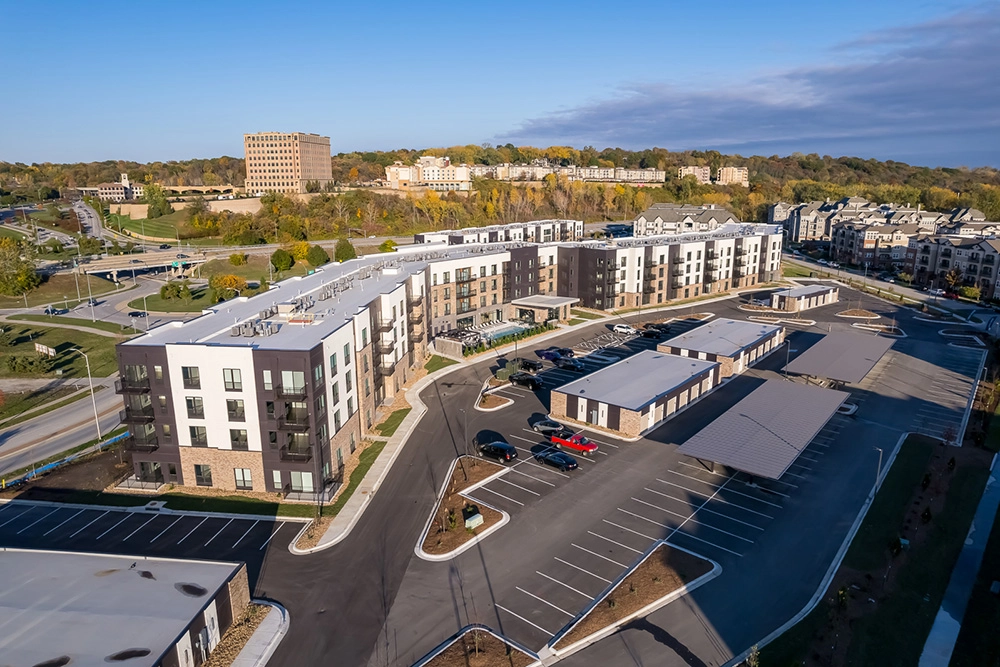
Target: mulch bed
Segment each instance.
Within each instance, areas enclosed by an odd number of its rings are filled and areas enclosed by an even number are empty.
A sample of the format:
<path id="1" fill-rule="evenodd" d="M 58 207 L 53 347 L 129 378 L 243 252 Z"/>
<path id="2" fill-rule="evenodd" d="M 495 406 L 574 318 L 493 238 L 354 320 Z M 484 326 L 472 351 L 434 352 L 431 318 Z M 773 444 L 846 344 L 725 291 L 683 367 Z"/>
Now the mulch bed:
<path id="1" fill-rule="evenodd" d="M 853 318 L 874 319 L 879 318 L 879 315 L 871 311 L 863 309 L 850 309 L 836 313 L 836 316 Z"/>
<path id="2" fill-rule="evenodd" d="M 461 495 L 462 491 L 503 469 L 503 466 L 474 457 L 465 456 L 459 458 L 442 500 L 435 512 L 435 517 L 422 546 L 425 553 L 437 555 L 448 553 L 456 549 L 501 520 L 502 516 L 500 512 L 479 504 L 479 510 L 485 521 L 472 531 L 465 529 L 462 511 L 467 505 L 475 504 Z"/>
<path id="3" fill-rule="evenodd" d="M 427 664 L 427 667 L 526 667 L 536 661 L 523 652 L 509 646 L 490 633 L 472 629 L 461 637 Z"/>
<path id="4" fill-rule="evenodd" d="M 482 397 L 479 403 L 479 407 L 487 409 L 502 407 L 510 404 L 514 401 L 510 399 L 492 394 L 487 394 Z"/>
<path id="5" fill-rule="evenodd" d="M 251 603 L 243 614 L 227 631 L 209 657 L 207 661 L 203 663 L 203 667 L 226 667 L 230 666 L 272 608 L 270 606 Z"/>
<path id="6" fill-rule="evenodd" d="M 650 604 L 666 596 L 712 570 L 712 564 L 708 561 L 667 545 L 661 545 L 638 567 L 630 574 L 603 600 L 586 615 L 574 628 L 557 642 L 556 648 L 563 648 L 614 624 Z"/>

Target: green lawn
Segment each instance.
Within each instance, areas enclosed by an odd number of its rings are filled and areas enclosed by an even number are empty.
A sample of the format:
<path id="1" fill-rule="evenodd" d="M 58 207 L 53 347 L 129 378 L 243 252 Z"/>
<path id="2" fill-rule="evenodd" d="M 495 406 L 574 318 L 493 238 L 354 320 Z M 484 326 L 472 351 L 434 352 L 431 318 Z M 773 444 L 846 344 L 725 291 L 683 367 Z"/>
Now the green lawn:
<path id="1" fill-rule="evenodd" d="M 34 344 L 39 343 L 55 349 L 57 354 L 51 371 L 45 374 L 16 375 L 11 372 L 5 363 L 0 364 L 0 377 L 46 377 L 87 378 L 85 361 L 82 355 L 68 352 L 69 348 L 78 348 L 89 355 L 93 377 L 106 377 L 118 369 L 115 351 L 116 338 L 98 334 L 59 328 L 48 328 L 8 323 L 15 340 L 14 346 L 5 349 L 0 357 L 6 357 L 15 355 L 36 356 Z M 61 376 L 56 374 L 56 370 L 62 370 Z"/>
<path id="2" fill-rule="evenodd" d="M 577 318 L 586 319 L 588 320 L 601 319 L 602 316 L 597 314 L 581 310 L 575 309 L 571 309 L 571 315 Z"/>
<path id="3" fill-rule="evenodd" d="M 68 297 L 68 306 L 72 307 L 80 302 L 76 299 L 78 283 L 82 300 L 86 301 L 88 294 L 87 276 L 83 275 L 63 274 L 54 274 L 33 291 L 29 292 L 27 296 L 28 306 L 33 307 L 53 304 L 62 307 L 64 303 L 63 297 Z M 90 293 L 96 296 L 115 291 L 115 283 L 90 275 Z M 0 308 L 14 308 L 23 307 L 25 302 L 23 297 L 0 296 Z"/>
<path id="4" fill-rule="evenodd" d="M 179 300 L 164 300 L 157 294 L 147 296 L 145 301 L 141 298 L 136 299 L 129 302 L 129 307 L 138 310 L 143 310 L 147 308 L 151 312 L 199 312 L 212 305 L 209 300 L 210 290 L 206 287 L 191 289 L 192 299 L 186 302 Z"/>
<path id="5" fill-rule="evenodd" d="M 432 373 L 459 362 L 439 355 L 433 355 L 424 366 L 428 373 Z"/>
<path id="6" fill-rule="evenodd" d="M 207 278 L 212 275 L 224 275 L 229 274 L 239 276 L 249 281 L 257 282 L 262 279 L 269 280 L 269 268 L 270 260 L 269 255 L 264 254 L 260 255 L 249 255 L 247 264 L 236 266 L 230 263 L 228 258 L 211 260 L 201 266 L 200 272 L 201 278 Z M 307 274 L 311 267 L 305 262 L 297 262 L 292 268 L 286 271 L 278 272 L 271 270 L 274 282 L 287 277 Z"/>
<path id="7" fill-rule="evenodd" d="M 8 316 L 7 320 L 26 321 L 35 322 L 45 324 L 63 324 L 101 330 L 106 332 L 128 336 L 134 335 L 136 332 L 129 326 L 100 320 L 94 321 L 87 319 L 57 315 L 52 316 L 28 314 L 26 315 L 16 315 Z"/>
<path id="8" fill-rule="evenodd" d="M 798 265 L 790 264 L 783 264 L 783 277 L 805 277 L 807 278 L 812 276 L 812 271 Z"/>
<path id="9" fill-rule="evenodd" d="M 323 509 L 323 516 L 336 516 L 346 504 L 384 448 L 385 442 L 376 441 L 359 454 L 359 463 L 350 475 L 347 488 L 341 493 L 333 504 Z"/>
<path id="10" fill-rule="evenodd" d="M 405 417 L 411 411 L 411 407 L 393 411 L 382 423 L 376 425 L 375 430 L 379 432 L 381 436 L 391 437 L 395 432 Z"/>
<path id="11" fill-rule="evenodd" d="M 570 320 L 569 320 L 568 324 L 569 326 L 573 326 L 586 322 L 586 320 L 584 319 L 578 318 L 574 318 Z"/>
<path id="12" fill-rule="evenodd" d="M 0 408 L 0 420 L 6 420 L 50 401 L 55 401 L 76 391 L 73 387 L 60 387 L 55 389 L 20 392 L 9 391 L 4 393 L 4 401 Z M 0 428 L 6 428 L 14 422 L 0 421 Z"/>
<path id="13" fill-rule="evenodd" d="M 4 225 L 0 225 L 0 237 L 7 237 L 12 238 L 19 241 L 26 238 L 28 236 L 19 231 L 8 227 Z"/>
<path id="14" fill-rule="evenodd" d="M 155 219 L 133 220 L 125 216 L 110 214 L 107 221 L 107 227 L 114 229 L 119 229 L 137 234 L 143 234 L 147 236 L 168 239 L 177 239 L 178 225 L 183 225 L 187 220 L 187 215 L 181 210 Z"/>

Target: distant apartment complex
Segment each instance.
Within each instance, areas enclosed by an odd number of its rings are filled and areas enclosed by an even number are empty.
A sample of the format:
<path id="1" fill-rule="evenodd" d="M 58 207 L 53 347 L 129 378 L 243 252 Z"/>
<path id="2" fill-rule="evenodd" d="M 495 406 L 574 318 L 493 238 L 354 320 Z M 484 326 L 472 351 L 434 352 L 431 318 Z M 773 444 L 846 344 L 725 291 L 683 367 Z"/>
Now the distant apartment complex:
<path id="1" fill-rule="evenodd" d="M 633 222 L 633 234 L 637 237 L 653 236 L 691 232 L 708 232 L 726 224 L 740 223 L 740 221 L 728 211 L 713 204 L 703 206 L 669 203 L 656 203 L 638 215 Z"/>
<path id="2" fill-rule="evenodd" d="M 466 228 L 458 230 L 446 230 L 414 234 L 414 243 L 446 243 L 450 245 L 456 245 L 476 243 L 497 243 L 518 242 L 541 243 L 575 241 L 583 239 L 584 227 L 583 221 L 573 220 L 540 220 L 529 222 Z"/>
<path id="3" fill-rule="evenodd" d="M 966 286 L 979 287 L 982 299 L 992 299 L 1000 297 L 1000 239 L 990 238 L 974 238 L 946 234 L 942 235 L 919 235 L 910 239 L 904 269 L 913 276 L 913 280 L 918 284 L 938 288 Z"/>
<path id="4" fill-rule="evenodd" d="M 471 174 L 469 165 L 453 165 L 448 157 L 423 156 L 419 158 L 414 165 L 405 165 L 398 160 L 385 168 L 387 180 L 391 189 L 404 190 L 415 188 L 425 188 L 437 191 L 469 191 L 471 187 Z"/>
<path id="5" fill-rule="evenodd" d="M 550 165 L 542 160 L 529 165 L 502 164 L 496 165 L 475 165 L 470 168 L 473 176 L 504 181 L 540 181 L 550 174 L 564 177 L 571 181 L 615 182 L 632 183 L 665 183 L 666 176 L 665 171 L 651 168 L 638 168 L 583 166 L 568 165 L 564 166 Z"/>
<path id="6" fill-rule="evenodd" d="M 244 135 L 246 174 L 245 189 L 251 196 L 268 192 L 289 193 L 307 193 L 310 184 L 321 188 L 332 182 L 332 167 L 329 137 L 324 137 L 316 134 L 264 132 Z"/>
<path id="7" fill-rule="evenodd" d="M 749 172 L 747 167 L 734 167 L 729 166 L 722 167 L 718 170 L 716 182 L 721 185 L 737 184 L 745 187 L 749 187 Z"/>
<path id="8" fill-rule="evenodd" d="M 253 297 L 232 299 L 189 321 L 168 323 L 117 346 L 120 377 L 116 389 L 125 403 L 122 419 L 131 432 L 125 446 L 133 452 L 134 476 L 125 484 L 151 489 L 170 484 L 277 493 L 294 500 L 311 501 L 329 498 L 343 481 L 344 466 L 373 427 L 377 407 L 389 403 L 422 364 L 436 336 L 501 320 L 566 320 L 569 303 L 604 309 L 658 304 L 770 282 L 780 276 L 781 233 L 774 226 L 726 224 L 710 232 L 612 241 L 558 241 L 535 243 L 524 240 L 524 225 L 514 226 L 518 241 L 466 243 L 429 242 L 321 268 L 311 275 L 288 279 Z M 576 221 L 542 221 L 534 224 L 568 235 L 577 233 Z"/>
<path id="9" fill-rule="evenodd" d="M 80 187 L 75 189 L 83 196 L 94 196 L 103 201 L 119 202 L 139 200 L 144 197 L 144 184 L 132 184 L 127 173 L 121 173 L 120 182 L 114 183 L 102 183 L 92 187 Z"/>
<path id="10" fill-rule="evenodd" d="M 711 183 L 711 168 L 707 166 L 683 166 L 678 169 L 678 178 L 683 178 L 689 175 L 694 176 L 700 184 L 707 184 Z"/>

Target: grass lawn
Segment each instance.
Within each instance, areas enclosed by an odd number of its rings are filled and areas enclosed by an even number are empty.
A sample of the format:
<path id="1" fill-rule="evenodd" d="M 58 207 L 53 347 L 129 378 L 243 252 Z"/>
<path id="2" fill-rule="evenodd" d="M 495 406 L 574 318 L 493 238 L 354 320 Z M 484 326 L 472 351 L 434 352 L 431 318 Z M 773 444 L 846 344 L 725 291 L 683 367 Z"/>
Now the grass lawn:
<path id="1" fill-rule="evenodd" d="M 8 316 L 8 320 L 24 321 L 35 322 L 45 324 L 63 324 L 101 330 L 106 332 L 128 336 L 135 335 L 136 332 L 129 326 L 100 320 L 96 321 L 92 321 L 88 319 L 56 315 L 52 316 L 27 314 L 28 315 L 16 315 Z"/>
<path id="2" fill-rule="evenodd" d="M 26 235 L 17 230 L 7 227 L 3 225 L 0 225 L 0 237 L 7 237 L 12 238 L 19 241 L 28 238 Z"/>
<path id="3" fill-rule="evenodd" d="M 997 579 L 1000 572 L 1000 513 L 998 513 L 991 530 L 977 578 L 965 614 L 949 667 L 975 667 L 1000 664 L 1000 634 L 995 631 L 1000 624 L 1000 599 L 989 591 L 992 582 Z"/>
<path id="4" fill-rule="evenodd" d="M 64 303 L 63 296 L 67 297 L 70 308 L 80 302 L 76 299 L 77 289 L 77 281 L 72 274 L 54 274 L 33 291 L 29 292 L 27 296 L 28 306 L 32 307 L 55 304 L 61 307 Z M 96 296 L 115 291 L 115 283 L 90 275 L 90 293 Z M 23 297 L 0 296 L 0 308 L 14 308 L 23 307 L 25 302 Z M 81 298 L 84 302 L 88 297 L 87 277 L 83 275 L 78 275 Z"/>
<path id="5" fill-rule="evenodd" d="M 211 260 L 202 265 L 200 271 L 201 277 L 206 278 L 212 275 L 225 274 L 237 275 L 249 281 L 257 282 L 262 279 L 269 280 L 269 269 L 270 259 L 269 255 L 250 255 L 246 264 L 239 266 L 235 266 L 229 262 L 228 258 Z M 272 271 L 274 283 L 283 278 L 307 274 L 311 267 L 305 262 L 297 262 L 292 268 L 282 272 Z"/>
<path id="6" fill-rule="evenodd" d="M 59 328 L 47 328 L 9 323 L 15 342 L 13 346 L 4 350 L 3 356 L 19 355 L 36 356 L 34 344 L 40 343 L 55 349 L 57 353 L 52 370 L 44 374 L 17 375 L 12 373 L 5 364 L 0 365 L 0 377 L 48 377 L 87 378 L 85 360 L 82 355 L 68 352 L 69 348 L 77 348 L 89 355 L 93 377 L 106 377 L 118 369 L 115 351 L 116 338 L 98 334 Z M 57 376 L 56 370 L 61 370 L 63 375 Z"/>
<path id="7" fill-rule="evenodd" d="M 179 224 L 181 227 L 187 220 L 187 215 L 181 210 L 155 219 L 133 220 L 125 216 L 110 214 L 107 221 L 107 226 L 112 229 L 120 229 L 137 235 L 144 234 L 150 237 L 156 237 L 166 239 L 176 239 Z"/>
<path id="8" fill-rule="evenodd" d="M 0 408 L 0 420 L 5 420 L 50 401 L 54 401 L 76 391 L 73 387 L 60 387 L 55 389 L 23 392 L 5 392 L 4 401 Z M 13 423 L 4 421 L 0 423 L 0 428 L 5 428 Z"/>
<path id="9" fill-rule="evenodd" d="M 375 430 L 379 432 L 381 436 L 391 437 L 395 432 L 403 420 L 412 408 L 404 408 L 393 412 L 381 423 L 376 426 Z"/>
<path id="10" fill-rule="evenodd" d="M 323 509 L 323 516 L 336 516 L 346 504 L 384 448 L 385 442 L 375 442 L 359 454 L 359 462 L 350 475 L 347 488 L 341 493 L 333 504 Z"/>
<path id="11" fill-rule="evenodd" d="M 785 277 L 805 277 L 807 278 L 812 276 L 812 271 L 798 265 L 792 264 L 783 264 L 783 271 L 782 275 Z"/>
<path id="12" fill-rule="evenodd" d="M 571 309 L 571 314 L 576 318 L 586 319 L 589 320 L 599 319 L 603 316 L 597 314 L 581 310 L 575 309 Z"/>
<path id="13" fill-rule="evenodd" d="M 439 355 L 433 355 L 427 362 L 424 367 L 429 373 L 432 373 L 459 362 Z"/>
<path id="14" fill-rule="evenodd" d="M 584 319 L 578 318 L 574 318 L 570 320 L 569 320 L 568 324 L 569 326 L 573 326 L 586 322 L 586 320 Z"/>
<path id="15" fill-rule="evenodd" d="M 192 299 L 186 302 L 181 300 L 164 300 L 157 294 L 146 296 L 145 302 L 141 297 L 128 303 L 129 307 L 138 310 L 143 310 L 148 307 L 149 312 L 199 312 L 212 305 L 209 300 L 209 294 L 210 290 L 206 287 L 191 289 Z"/>

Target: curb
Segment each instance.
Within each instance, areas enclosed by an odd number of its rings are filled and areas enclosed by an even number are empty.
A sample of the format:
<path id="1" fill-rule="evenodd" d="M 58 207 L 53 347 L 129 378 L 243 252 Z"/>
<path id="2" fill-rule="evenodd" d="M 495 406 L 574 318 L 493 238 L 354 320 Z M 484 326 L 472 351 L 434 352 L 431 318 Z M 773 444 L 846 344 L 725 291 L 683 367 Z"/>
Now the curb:
<path id="1" fill-rule="evenodd" d="M 902 333 L 898 334 L 893 334 L 887 333 L 878 328 L 881 325 L 871 325 L 856 322 L 851 323 L 851 327 L 875 333 L 879 335 L 895 339 L 901 339 L 909 337 L 897 324 L 896 328 Z"/>
<path id="2" fill-rule="evenodd" d="M 537 654 L 514 640 L 505 637 L 487 626 L 477 623 L 472 623 L 464 627 L 433 649 L 426 655 L 415 663 L 412 667 L 423 667 L 436 658 L 448 648 L 470 631 L 477 630 L 485 632 L 493 636 L 503 643 L 516 649 L 534 660 L 528 667 L 537 667 L 542 664 L 539 660 Z"/>
<path id="3" fill-rule="evenodd" d="M 27 500 L 13 499 L 0 499 L 0 506 L 15 502 L 21 504 L 45 507 L 62 507 L 74 509 L 104 510 L 157 515 L 204 517 L 209 518 L 244 519 L 250 520 L 299 523 L 305 522 L 307 524 L 312 520 L 302 517 L 286 517 L 278 515 L 267 515 L 213 512 L 194 510 L 176 510 L 165 507 L 159 510 L 147 510 L 146 504 L 128 505 L 110 505 L 71 503 L 65 503 L 57 501 Z"/>
<path id="4" fill-rule="evenodd" d="M 268 662 L 287 633 L 290 625 L 290 618 L 288 612 L 281 604 L 267 600 L 255 599 L 251 602 L 272 607 L 267 616 L 248 641 L 244 647 L 231 663 L 231 667 L 264 667 Z M 263 625 L 276 613 L 279 617 L 279 625 L 275 634 L 271 636 L 263 650 L 254 654 L 248 653 L 248 649 L 252 648 L 250 643 L 260 632 Z"/>

